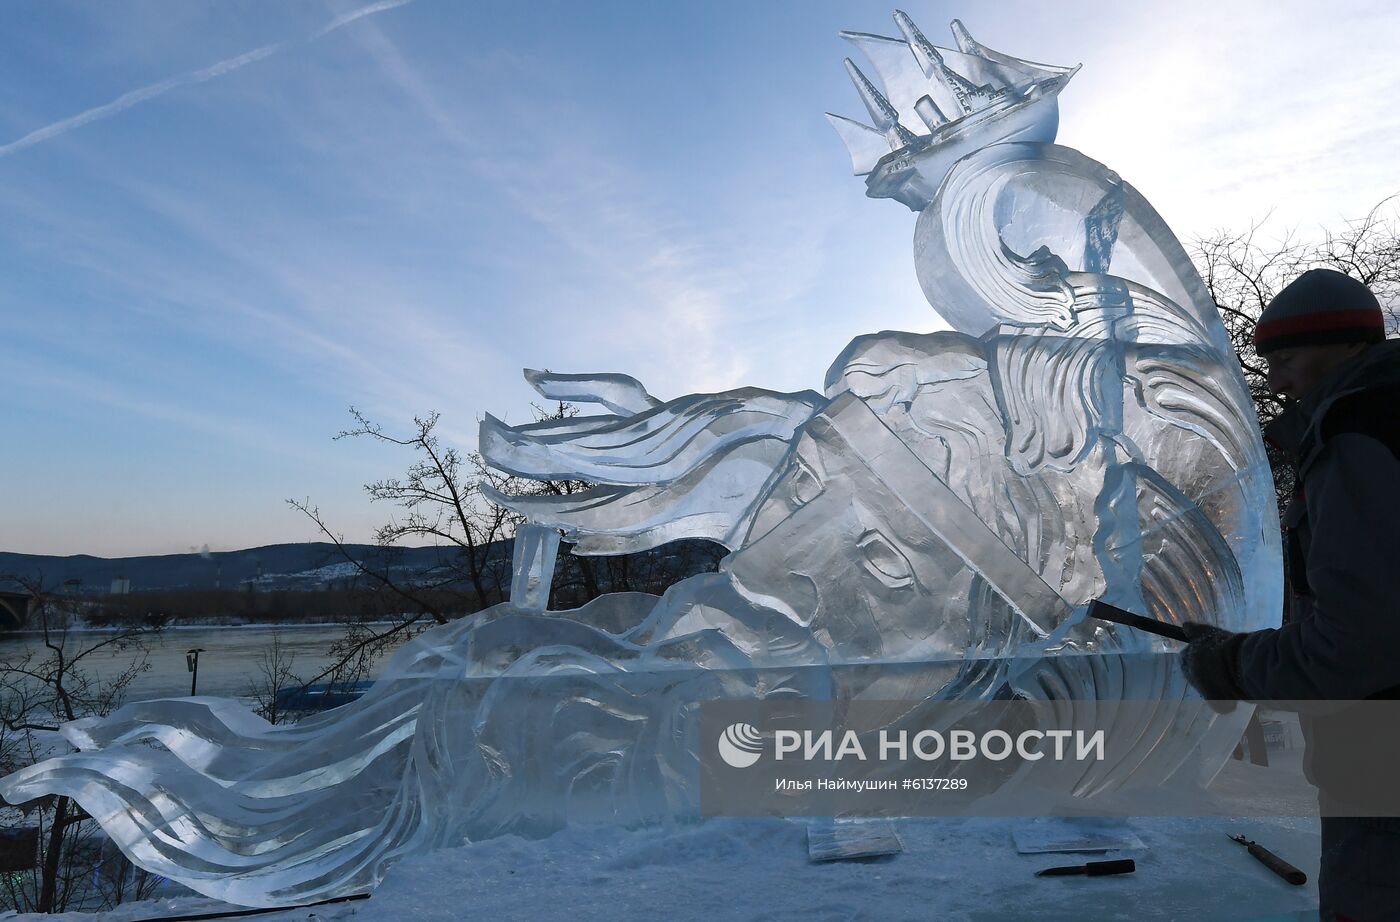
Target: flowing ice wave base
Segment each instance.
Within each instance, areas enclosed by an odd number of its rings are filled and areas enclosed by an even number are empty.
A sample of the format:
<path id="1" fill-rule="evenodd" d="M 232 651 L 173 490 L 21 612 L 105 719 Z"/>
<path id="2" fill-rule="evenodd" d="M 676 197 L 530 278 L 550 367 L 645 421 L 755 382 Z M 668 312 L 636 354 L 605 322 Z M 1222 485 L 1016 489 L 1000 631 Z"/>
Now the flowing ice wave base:
<path id="1" fill-rule="evenodd" d="M 1104 166 L 1055 143 L 1058 95 L 1076 70 L 1035 64 L 986 48 L 954 22 L 955 49 L 933 46 L 904 13 L 894 15 L 902 38 L 847 32 L 876 75 L 845 62 L 872 124 L 831 116 L 871 197 L 891 198 L 916 211 L 915 269 L 928 300 L 953 330 L 862 335 L 834 360 L 822 391 L 785 394 L 750 388 L 660 400 L 627 375 L 526 374 L 544 397 L 601 405 L 600 415 L 511 427 L 487 416 L 480 448 L 492 467 L 531 478 L 587 478 L 595 487 L 566 497 L 493 496 L 528 518 L 517 536 L 512 601 L 423 634 L 401 648 L 363 699 L 292 726 L 272 727 L 232 700 L 201 698 L 140 702 L 62 728 L 76 751 L 0 780 L 0 794 L 13 803 L 52 793 L 74 796 L 136 864 L 209 895 L 252 906 L 282 905 L 366 890 L 402 855 L 510 832 L 539 836 L 575 822 L 657 823 L 698 816 L 698 702 L 729 698 L 978 701 L 1015 695 L 1056 702 L 1059 726 L 1085 726 L 1119 698 L 1161 702 L 1126 757 L 1048 781 L 1047 797 L 1086 797 L 1132 785 L 1201 784 L 1224 762 L 1247 714 L 1190 723 L 1177 705 L 1189 694 L 1166 641 L 1082 617 L 1094 597 L 1174 623 L 1197 619 L 1240 631 L 1277 623 L 1283 585 L 1271 481 L 1252 404 L 1212 302 L 1175 237 L 1141 195 Z M 575 611 L 545 610 L 560 536 L 582 554 L 630 553 L 689 536 L 719 541 L 731 550 L 718 571 L 684 580 L 661 596 L 608 594 Z M 1031 762 L 1006 784 L 1037 780 Z"/>

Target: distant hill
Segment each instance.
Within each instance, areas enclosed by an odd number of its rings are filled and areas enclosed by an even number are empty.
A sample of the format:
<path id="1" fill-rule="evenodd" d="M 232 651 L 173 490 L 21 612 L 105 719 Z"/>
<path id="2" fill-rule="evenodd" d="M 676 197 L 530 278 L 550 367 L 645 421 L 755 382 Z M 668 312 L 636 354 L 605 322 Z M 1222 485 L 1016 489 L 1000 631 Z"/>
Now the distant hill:
<path id="1" fill-rule="evenodd" d="M 317 589 L 354 576 L 354 568 L 333 544 L 321 542 L 273 545 L 235 551 L 113 558 L 85 555 L 55 556 L 0 552 L 0 577 L 14 576 L 29 580 L 41 579 L 45 589 L 57 589 L 70 581 L 80 581 L 83 593 L 105 593 L 116 579 L 128 580 L 130 592 L 179 589 L 235 589 L 252 585 L 258 589 Z M 403 573 L 426 572 L 452 561 L 455 549 L 436 547 L 394 548 L 396 572 Z M 345 545 L 351 556 L 372 566 L 384 561 L 385 549 L 375 545 Z M 511 542 L 498 542 L 491 555 L 509 555 Z"/>

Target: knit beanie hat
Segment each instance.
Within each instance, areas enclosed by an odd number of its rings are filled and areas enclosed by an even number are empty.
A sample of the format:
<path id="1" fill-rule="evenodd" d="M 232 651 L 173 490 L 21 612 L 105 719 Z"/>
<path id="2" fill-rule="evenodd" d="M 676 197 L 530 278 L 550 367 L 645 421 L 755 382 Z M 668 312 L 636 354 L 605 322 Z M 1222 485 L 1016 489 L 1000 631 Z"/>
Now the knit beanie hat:
<path id="1" fill-rule="evenodd" d="M 1279 349 L 1303 346 L 1351 343 L 1375 343 L 1385 340 L 1384 316 L 1375 295 L 1362 283 L 1342 273 L 1328 269 L 1313 269 L 1304 273 L 1278 293 L 1261 313 L 1254 331 L 1255 349 L 1261 355 Z"/>

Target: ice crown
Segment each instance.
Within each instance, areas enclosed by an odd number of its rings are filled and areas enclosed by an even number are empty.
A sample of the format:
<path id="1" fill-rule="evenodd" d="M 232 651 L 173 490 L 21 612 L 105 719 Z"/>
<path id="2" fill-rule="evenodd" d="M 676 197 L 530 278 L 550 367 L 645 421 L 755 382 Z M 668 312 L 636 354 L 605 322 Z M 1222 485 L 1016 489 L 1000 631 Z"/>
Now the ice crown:
<path id="1" fill-rule="evenodd" d="M 906 13 L 896 10 L 893 17 L 903 39 L 845 30 L 839 34 L 862 50 L 879 80 L 879 87 L 849 58 L 844 59 L 846 69 L 874 126 L 827 112 L 827 116 L 847 147 L 856 175 L 871 174 L 893 152 L 915 153 L 956 140 L 966 142 L 970 127 L 998 113 L 1053 97 L 1078 69 L 1034 63 L 993 50 L 976 41 L 958 19 L 950 24 L 957 49 L 933 46 Z M 995 139 L 981 138 L 983 145 Z"/>

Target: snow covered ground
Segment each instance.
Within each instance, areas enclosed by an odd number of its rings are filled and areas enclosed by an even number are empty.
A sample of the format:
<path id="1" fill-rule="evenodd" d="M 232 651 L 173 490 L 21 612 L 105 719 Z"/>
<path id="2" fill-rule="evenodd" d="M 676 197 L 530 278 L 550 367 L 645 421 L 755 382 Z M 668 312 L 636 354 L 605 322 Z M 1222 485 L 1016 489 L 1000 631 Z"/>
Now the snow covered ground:
<path id="1" fill-rule="evenodd" d="M 370 899 L 250 916 L 260 922 L 344 922 L 482 920 L 493 922 L 730 922 L 824 922 L 828 920 L 991 922 L 1018 920 L 1191 920 L 1195 922 L 1311 922 L 1317 918 L 1318 819 L 1314 816 L 1315 792 L 1301 777 L 1301 750 L 1271 752 L 1269 768 L 1230 759 L 1211 784 L 1211 793 L 1247 807 L 1254 818 L 1202 817 L 1141 817 L 1123 821 L 1122 831 L 1141 840 L 1142 848 L 1108 853 L 1017 854 L 1014 836 L 1040 820 L 1013 818 L 902 819 L 894 821 L 904 852 L 883 858 L 817 863 L 809 861 L 805 821 L 774 819 L 722 819 L 637 830 L 612 827 L 572 828 L 537 841 L 507 836 L 413 858 L 395 865 Z M 126 922 L 239 909 L 212 899 L 186 897 L 133 904 L 102 914 L 0 915 L 0 922 Z M 1121 857 L 1135 858 L 1137 872 L 1124 876 L 1036 878 L 1037 869 Z M 1308 874 L 1308 884 L 1295 887 L 1278 878 L 1226 835 L 1242 832 Z"/>
<path id="2" fill-rule="evenodd" d="M 1144 818 L 1128 821 L 1145 846 L 1130 853 L 1019 855 L 1010 838 L 1020 819 L 925 819 L 896 821 L 905 852 L 886 858 L 815 864 L 808 860 L 803 823 L 776 819 L 724 819 L 654 830 L 570 829 L 540 841 L 505 837 L 400 862 L 369 900 L 252 916 L 262 921 L 489 920 L 496 922 L 635 922 L 658 920 L 745 920 L 749 922 L 868 920 L 1295 920 L 1316 919 L 1317 820 L 1313 818 L 1258 819 Z M 123 922 L 232 908 L 210 900 L 189 898 L 129 905 L 100 916 L 102 922 Z M 1036 878 L 1037 869 L 1129 854 L 1138 861 L 1136 874 L 1113 877 Z M 1225 834 L 1244 831 L 1308 873 L 1309 884 L 1295 888 L 1273 875 Z M 58 916 L 17 916 L 9 919 L 97 922 L 98 915 L 69 914 Z"/>

